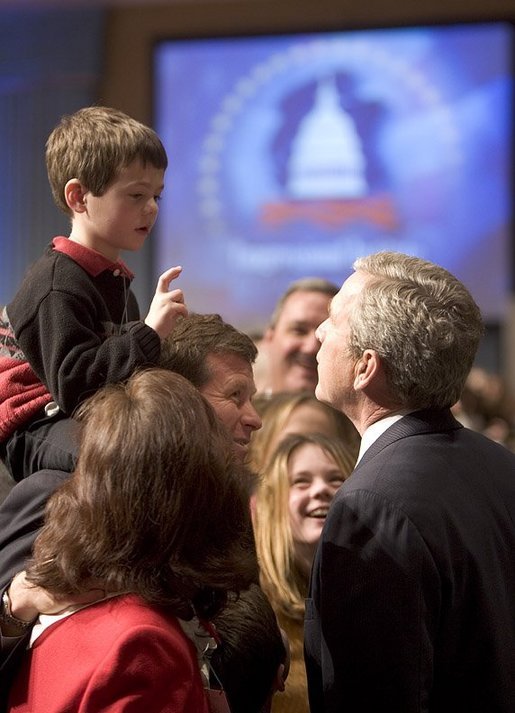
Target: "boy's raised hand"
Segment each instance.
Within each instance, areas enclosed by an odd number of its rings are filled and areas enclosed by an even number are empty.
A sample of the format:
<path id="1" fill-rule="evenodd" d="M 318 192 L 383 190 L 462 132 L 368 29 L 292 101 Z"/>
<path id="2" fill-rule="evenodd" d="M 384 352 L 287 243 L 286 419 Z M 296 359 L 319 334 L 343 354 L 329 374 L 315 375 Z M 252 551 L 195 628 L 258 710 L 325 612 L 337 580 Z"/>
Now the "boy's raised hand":
<path id="1" fill-rule="evenodd" d="M 179 317 L 186 317 L 188 314 L 188 310 L 184 302 L 184 296 L 181 289 L 177 289 L 169 290 L 170 283 L 179 276 L 182 271 L 182 266 L 176 266 L 167 270 L 159 277 L 155 294 L 152 300 L 148 314 L 144 321 L 149 326 L 155 330 L 162 340 L 172 332 Z"/>

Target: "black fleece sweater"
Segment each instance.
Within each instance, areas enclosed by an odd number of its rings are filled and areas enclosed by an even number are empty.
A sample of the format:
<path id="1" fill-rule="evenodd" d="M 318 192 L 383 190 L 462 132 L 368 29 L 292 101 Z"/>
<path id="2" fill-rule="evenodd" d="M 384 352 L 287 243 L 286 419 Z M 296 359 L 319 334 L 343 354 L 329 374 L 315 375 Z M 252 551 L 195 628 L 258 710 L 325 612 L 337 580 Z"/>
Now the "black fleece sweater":
<path id="1" fill-rule="evenodd" d="M 71 415 L 78 404 L 105 384 L 122 381 L 129 377 L 136 368 L 157 363 L 160 353 L 160 341 L 156 332 L 139 319 L 139 309 L 130 285 L 133 275 L 121 261 L 114 264 L 98 253 L 63 237 L 56 237 L 47 248 L 43 256 L 33 264 L 13 300 L 3 311 L 0 323 L 0 440 L 4 440 L 30 420 L 50 401 L 55 401 L 65 415 Z"/>

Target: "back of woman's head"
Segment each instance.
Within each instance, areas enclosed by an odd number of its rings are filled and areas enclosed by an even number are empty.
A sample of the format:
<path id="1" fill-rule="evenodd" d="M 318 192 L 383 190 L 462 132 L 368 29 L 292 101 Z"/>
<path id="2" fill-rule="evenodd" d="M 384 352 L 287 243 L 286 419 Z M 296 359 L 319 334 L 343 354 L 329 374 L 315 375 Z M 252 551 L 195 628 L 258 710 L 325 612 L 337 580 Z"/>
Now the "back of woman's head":
<path id="1" fill-rule="evenodd" d="M 108 591 L 134 591 L 150 601 L 166 603 L 195 599 L 205 589 L 239 589 L 255 577 L 255 564 L 248 520 L 248 505 L 242 479 L 225 432 L 209 405 L 192 385 L 182 377 L 166 370 L 153 369 L 135 374 L 127 383 L 107 386 L 86 402 L 79 415 L 82 425 L 81 442 L 77 470 L 69 482 L 51 498 L 47 514 L 47 523 L 36 543 L 35 554 L 36 562 L 29 575 L 33 580 L 62 594 L 78 592 L 91 580 L 101 580 Z"/>

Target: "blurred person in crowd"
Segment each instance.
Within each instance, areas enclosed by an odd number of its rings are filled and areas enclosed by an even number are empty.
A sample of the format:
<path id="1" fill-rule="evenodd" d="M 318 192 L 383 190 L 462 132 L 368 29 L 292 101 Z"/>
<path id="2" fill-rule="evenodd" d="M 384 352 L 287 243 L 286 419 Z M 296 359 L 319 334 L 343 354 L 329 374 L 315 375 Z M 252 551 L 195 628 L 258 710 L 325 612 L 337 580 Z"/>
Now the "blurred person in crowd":
<path id="1" fill-rule="evenodd" d="M 259 330 L 252 330 L 246 332 L 253 342 L 257 350 L 257 355 L 253 365 L 254 380 L 255 382 L 257 393 L 260 394 L 266 393 L 267 388 L 268 362 L 268 356 L 263 341 L 263 331 Z"/>
<path id="2" fill-rule="evenodd" d="M 317 381 L 316 355 L 318 351 L 319 345 L 314 332 L 321 322 L 326 319 L 330 300 L 338 290 L 337 286 L 325 279 L 314 277 L 306 277 L 291 283 L 279 299 L 273 312 L 260 344 L 266 369 L 265 374 L 262 378 L 262 388 L 265 393 L 272 393 L 286 391 L 309 391 L 314 392 Z"/>
<path id="3" fill-rule="evenodd" d="M 329 318 L 316 330 L 319 339 L 317 396 L 347 414 L 362 436 L 358 465 L 332 501 L 314 561 L 305 613 L 305 652 L 311 713 L 349 713 L 378 710 L 437 713 L 462 711 L 512 713 L 515 693 L 515 454 L 457 422 L 450 409 L 459 400 L 484 330 L 480 311 L 466 287 L 446 270 L 426 260 L 393 252 L 382 252 L 358 259 L 351 274 L 331 303 Z"/>
<path id="4" fill-rule="evenodd" d="M 475 366 L 471 370 L 460 398 L 458 402 L 453 406 L 453 412 L 457 419 L 466 426 L 482 433 L 493 440 L 515 451 L 515 401 L 504 380 L 497 374 L 490 373 L 482 368 Z"/>
<path id="5" fill-rule="evenodd" d="M 339 411 L 319 400 L 310 392 L 283 392 L 270 395 L 258 394 L 253 402 L 262 419 L 262 428 L 252 435 L 249 454 L 249 463 L 257 475 L 263 472 L 271 456 L 281 439 L 292 433 L 305 433 L 318 432 L 340 440 L 356 460 L 358 454 L 360 438 L 356 429 L 350 420 Z"/>
<path id="6" fill-rule="evenodd" d="M 278 445 L 265 470 L 257 492 L 253 516 L 256 544 L 260 569 L 260 583 L 276 612 L 281 627 L 286 633 L 290 642 L 291 654 L 290 673 L 284 693 L 274 698 L 272 705 L 273 713 L 308 713 L 307 687 L 303 656 L 303 628 L 304 602 L 308 589 L 309 576 L 315 551 L 330 504 L 336 492 L 352 471 L 355 459 L 342 440 L 317 433 L 289 434 Z"/>

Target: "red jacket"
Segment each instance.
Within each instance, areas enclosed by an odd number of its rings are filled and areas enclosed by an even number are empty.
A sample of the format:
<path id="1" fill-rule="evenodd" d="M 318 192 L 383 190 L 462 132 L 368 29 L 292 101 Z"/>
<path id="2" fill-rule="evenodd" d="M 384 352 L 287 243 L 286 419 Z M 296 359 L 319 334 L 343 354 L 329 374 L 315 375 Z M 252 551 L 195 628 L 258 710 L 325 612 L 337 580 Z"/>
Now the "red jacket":
<path id="1" fill-rule="evenodd" d="M 12 687 L 8 709 L 10 713 L 198 713 L 209 713 L 193 645 L 183 632 L 176 618 L 162 609 L 150 607 L 134 595 L 122 595 L 85 608 L 64 619 L 58 621 L 43 632 L 28 653 Z"/>

